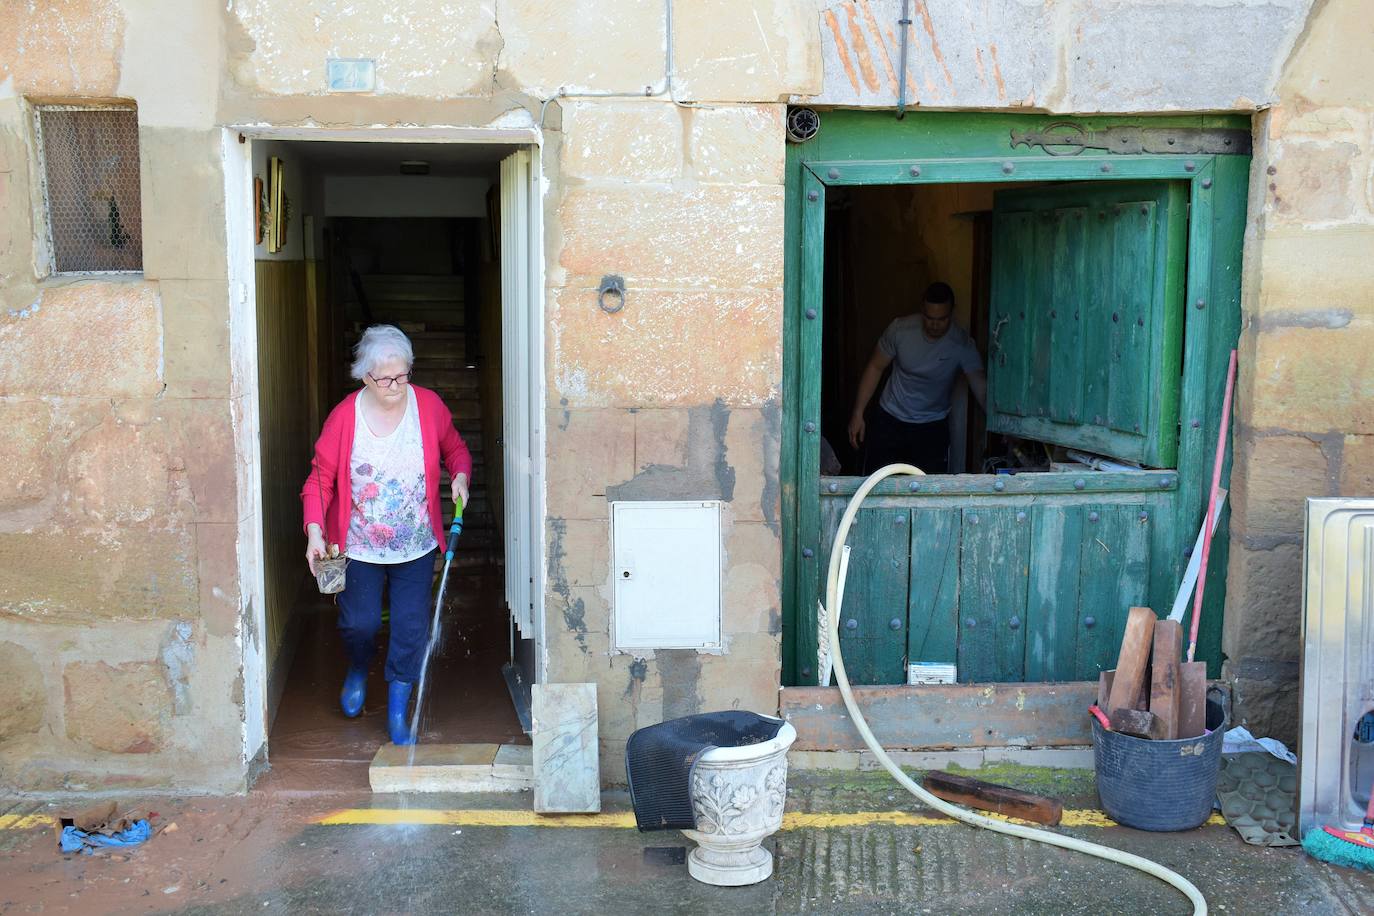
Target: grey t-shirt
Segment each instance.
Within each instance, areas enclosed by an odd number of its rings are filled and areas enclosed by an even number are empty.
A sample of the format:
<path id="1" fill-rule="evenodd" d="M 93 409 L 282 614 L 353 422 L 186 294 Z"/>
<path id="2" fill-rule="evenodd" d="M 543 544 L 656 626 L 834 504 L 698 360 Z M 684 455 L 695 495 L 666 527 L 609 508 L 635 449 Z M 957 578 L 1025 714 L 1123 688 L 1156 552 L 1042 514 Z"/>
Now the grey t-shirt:
<path id="1" fill-rule="evenodd" d="M 932 341 L 925 336 L 920 314 L 895 319 L 877 342 L 881 351 L 893 359 L 891 375 L 879 401 L 881 407 L 898 420 L 911 423 L 925 423 L 937 421 L 948 415 L 954 382 L 961 371 L 969 375 L 982 370 L 981 359 L 971 339 L 963 329 L 954 323 L 942 337 Z"/>

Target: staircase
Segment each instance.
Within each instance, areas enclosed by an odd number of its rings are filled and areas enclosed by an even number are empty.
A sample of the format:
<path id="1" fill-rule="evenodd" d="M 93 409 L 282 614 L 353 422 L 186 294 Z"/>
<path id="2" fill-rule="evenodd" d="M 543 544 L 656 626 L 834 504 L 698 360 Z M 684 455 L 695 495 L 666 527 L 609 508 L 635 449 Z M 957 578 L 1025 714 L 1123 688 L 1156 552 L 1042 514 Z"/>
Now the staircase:
<path id="1" fill-rule="evenodd" d="M 394 324 L 409 336 L 414 351 L 413 382 L 437 392 L 453 414 L 454 423 L 472 455 L 473 463 L 469 502 L 464 511 L 464 529 L 455 563 L 467 566 L 502 562 L 502 549 L 486 486 L 488 477 L 483 444 L 482 392 L 480 378 L 480 354 L 469 352 L 469 342 L 476 340 L 467 327 L 463 277 L 454 276 L 373 274 L 360 278 L 374 324 Z M 344 333 L 349 353 L 366 326 L 356 321 Z M 449 475 L 444 470 L 441 484 L 447 521 L 451 509 Z"/>

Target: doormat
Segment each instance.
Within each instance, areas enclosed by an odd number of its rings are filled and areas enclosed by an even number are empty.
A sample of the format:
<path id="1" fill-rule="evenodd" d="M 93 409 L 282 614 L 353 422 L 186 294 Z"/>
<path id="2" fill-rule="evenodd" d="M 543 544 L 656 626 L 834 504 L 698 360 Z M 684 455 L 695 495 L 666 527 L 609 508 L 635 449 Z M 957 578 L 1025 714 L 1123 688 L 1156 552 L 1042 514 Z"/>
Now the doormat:
<path id="1" fill-rule="evenodd" d="M 1277 847 L 1300 845 L 1300 841 L 1294 838 L 1297 777 L 1295 765 L 1264 752 L 1248 752 L 1224 757 L 1216 788 L 1223 815 L 1230 826 L 1237 830 L 1248 845 Z"/>

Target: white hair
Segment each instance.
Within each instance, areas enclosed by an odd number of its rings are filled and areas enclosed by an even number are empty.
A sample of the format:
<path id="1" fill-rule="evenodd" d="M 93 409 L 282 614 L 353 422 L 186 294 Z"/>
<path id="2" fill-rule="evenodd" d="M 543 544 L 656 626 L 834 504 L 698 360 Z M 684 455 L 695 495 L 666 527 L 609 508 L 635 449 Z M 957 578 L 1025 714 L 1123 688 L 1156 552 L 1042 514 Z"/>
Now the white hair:
<path id="1" fill-rule="evenodd" d="M 351 368 L 351 375 L 355 380 L 362 381 L 369 372 L 381 363 L 391 358 L 401 358 L 409 368 L 414 362 L 413 348 L 409 339 L 399 328 L 391 325 L 375 325 L 367 328 L 354 348 L 354 361 Z"/>

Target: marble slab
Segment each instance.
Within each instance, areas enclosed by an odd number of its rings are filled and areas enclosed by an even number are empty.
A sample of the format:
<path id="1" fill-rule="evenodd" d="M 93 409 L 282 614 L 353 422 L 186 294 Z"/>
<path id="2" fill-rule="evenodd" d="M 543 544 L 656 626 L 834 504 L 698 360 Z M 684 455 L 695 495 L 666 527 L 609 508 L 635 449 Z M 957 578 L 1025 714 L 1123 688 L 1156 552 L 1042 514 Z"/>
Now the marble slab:
<path id="1" fill-rule="evenodd" d="M 596 685 L 591 683 L 572 684 L 534 684 L 532 699 L 532 731 L 535 780 L 534 811 L 544 813 L 592 813 L 600 811 L 600 782 Z"/>
<path id="2" fill-rule="evenodd" d="M 369 783 L 374 793 L 421 792 L 499 792 L 528 790 L 533 784 L 533 769 L 529 747 L 489 744 L 437 744 L 416 746 L 411 760 L 411 748 L 386 744 L 379 749 L 369 769 Z"/>

